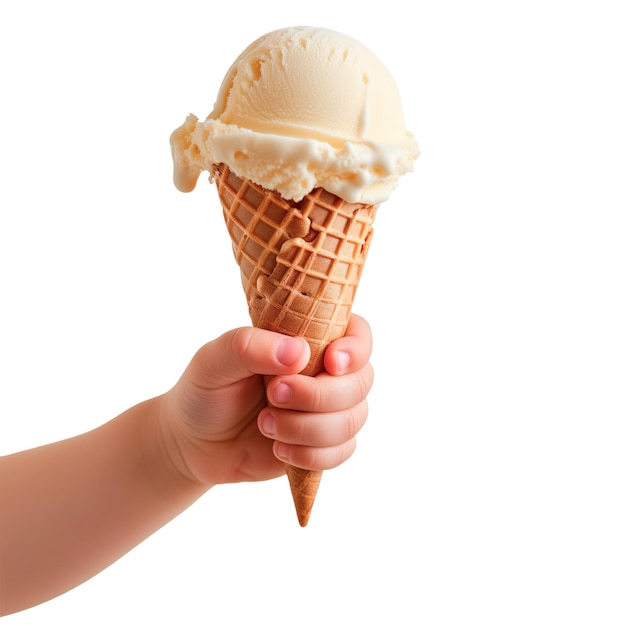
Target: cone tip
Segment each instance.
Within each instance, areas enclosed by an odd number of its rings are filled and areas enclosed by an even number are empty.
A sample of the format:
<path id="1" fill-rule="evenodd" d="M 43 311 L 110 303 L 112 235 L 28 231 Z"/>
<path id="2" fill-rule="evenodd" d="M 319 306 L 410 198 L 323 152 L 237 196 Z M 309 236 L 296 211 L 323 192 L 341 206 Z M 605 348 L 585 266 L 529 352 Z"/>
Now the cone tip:
<path id="1" fill-rule="evenodd" d="M 299 523 L 301 527 L 305 527 L 308 523 L 309 519 L 321 478 L 322 472 L 304 470 L 287 465 L 287 471 L 293 499 Z"/>

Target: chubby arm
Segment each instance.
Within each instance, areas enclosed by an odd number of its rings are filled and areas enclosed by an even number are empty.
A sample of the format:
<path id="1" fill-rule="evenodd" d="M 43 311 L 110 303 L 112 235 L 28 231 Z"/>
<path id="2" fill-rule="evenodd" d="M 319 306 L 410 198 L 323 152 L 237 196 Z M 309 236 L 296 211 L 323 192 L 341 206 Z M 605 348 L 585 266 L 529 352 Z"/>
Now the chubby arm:
<path id="1" fill-rule="evenodd" d="M 112 563 L 195 501 L 209 487 L 189 481 L 170 469 L 158 431 L 159 398 L 155 398 L 130 409 L 115 419 L 88 433 L 63 441 L 0 458 L 0 614 L 6 614 L 34 605 L 58 595 L 85 581 Z"/>
<path id="2" fill-rule="evenodd" d="M 369 361 L 372 342 L 368 324 L 354 315 L 345 337 L 330 345 L 325 356 L 326 372 L 314 378 L 298 375 L 308 361 L 309 349 L 305 341 L 254 328 L 241 328 L 229 332 L 200 348 L 177 383 L 169 392 L 134 406 L 102 426 L 77 437 L 0 458 L 0 615 L 16 612 L 58 596 L 100 572 L 192 504 L 215 484 L 272 479 L 284 473 L 284 462 L 310 469 L 326 470 L 347 460 L 354 448 L 354 437 L 367 418 L 366 396 L 374 378 Z M 273 376 L 266 389 L 264 377 Z"/>

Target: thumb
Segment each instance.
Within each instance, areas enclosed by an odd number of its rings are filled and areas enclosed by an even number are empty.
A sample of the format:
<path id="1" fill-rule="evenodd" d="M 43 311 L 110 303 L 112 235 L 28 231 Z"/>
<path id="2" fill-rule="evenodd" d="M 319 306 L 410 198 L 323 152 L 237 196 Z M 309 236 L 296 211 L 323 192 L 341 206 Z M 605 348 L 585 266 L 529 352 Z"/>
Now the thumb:
<path id="1" fill-rule="evenodd" d="M 256 374 L 268 375 L 291 374 L 300 372 L 308 362 L 310 354 L 308 343 L 301 337 L 292 337 L 271 331 L 250 327 L 243 327 L 229 331 L 201 348 L 192 359 L 188 371 L 193 383 L 202 388 L 210 388 L 221 387 L 249 377 Z"/>

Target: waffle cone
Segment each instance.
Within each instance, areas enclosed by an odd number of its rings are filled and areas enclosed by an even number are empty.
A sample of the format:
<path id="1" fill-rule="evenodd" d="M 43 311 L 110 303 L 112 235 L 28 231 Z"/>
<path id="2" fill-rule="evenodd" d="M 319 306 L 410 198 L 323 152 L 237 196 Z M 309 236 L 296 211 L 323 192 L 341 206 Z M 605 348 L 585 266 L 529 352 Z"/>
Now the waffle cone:
<path id="1" fill-rule="evenodd" d="M 324 370 L 324 351 L 331 342 L 344 335 L 368 250 L 377 206 L 349 203 L 321 188 L 315 189 L 298 202 L 291 201 L 238 176 L 225 165 L 219 165 L 216 174 L 217 188 L 248 303 L 249 312 L 253 326 L 307 339 L 311 349 L 310 361 L 302 373 L 314 376 Z M 287 466 L 287 473 L 299 521 L 302 526 L 307 525 L 322 473 Z"/>

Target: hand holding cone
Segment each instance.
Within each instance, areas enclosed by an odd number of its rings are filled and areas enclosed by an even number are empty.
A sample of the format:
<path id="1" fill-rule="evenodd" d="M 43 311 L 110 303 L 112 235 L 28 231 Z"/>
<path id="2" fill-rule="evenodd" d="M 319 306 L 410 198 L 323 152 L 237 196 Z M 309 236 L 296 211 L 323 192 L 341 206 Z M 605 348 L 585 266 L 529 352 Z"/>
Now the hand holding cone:
<path id="1" fill-rule="evenodd" d="M 252 323 L 257 327 L 305 338 L 311 347 L 311 359 L 302 374 L 314 376 L 324 370 L 324 351 L 330 343 L 345 334 L 353 302 L 369 247 L 377 206 L 349 203 L 321 188 L 314 189 L 299 202 L 284 199 L 278 194 L 239 177 L 224 164 L 217 168 L 216 183 L 236 261 L 239 265 Z M 300 525 L 306 527 L 322 473 L 287 466 L 287 473 Z"/>

